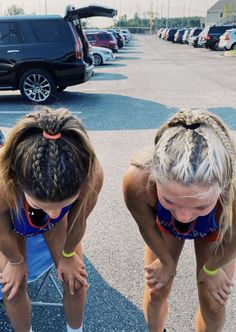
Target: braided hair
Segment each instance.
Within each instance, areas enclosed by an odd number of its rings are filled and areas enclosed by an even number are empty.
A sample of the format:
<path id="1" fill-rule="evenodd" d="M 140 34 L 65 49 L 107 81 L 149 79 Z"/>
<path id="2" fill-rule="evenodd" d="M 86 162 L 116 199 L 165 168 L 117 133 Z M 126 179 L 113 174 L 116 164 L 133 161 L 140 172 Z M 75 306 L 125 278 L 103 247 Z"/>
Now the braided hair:
<path id="1" fill-rule="evenodd" d="M 60 109 L 54 110 L 47 108 L 42 108 L 28 115 L 19 121 L 7 139 L 2 152 L 0 162 L 2 177 L 1 182 L 4 184 L 6 193 L 10 201 L 16 203 L 19 191 L 23 191 L 42 201 L 58 202 L 69 198 L 78 193 L 81 186 L 86 179 L 92 178 L 95 165 L 96 157 L 92 146 L 88 136 L 80 120 L 65 109 Z M 55 135 L 60 133 L 61 137 L 58 139 L 49 139 L 43 136 L 43 131 L 49 135 Z"/>
<path id="2" fill-rule="evenodd" d="M 172 117 L 160 127 L 156 134 L 154 149 L 150 158 L 139 163 L 137 160 L 133 160 L 133 165 L 142 167 L 149 170 L 151 174 L 151 180 L 159 183 L 170 182 L 176 182 L 184 186 L 194 185 L 199 185 L 211 187 L 219 191 L 222 210 L 220 221 L 220 226 L 221 230 L 220 239 L 222 240 L 224 233 L 232 228 L 232 205 L 235 193 L 235 146 L 230 136 L 229 131 L 222 121 L 215 115 L 205 110 L 181 110 Z"/>

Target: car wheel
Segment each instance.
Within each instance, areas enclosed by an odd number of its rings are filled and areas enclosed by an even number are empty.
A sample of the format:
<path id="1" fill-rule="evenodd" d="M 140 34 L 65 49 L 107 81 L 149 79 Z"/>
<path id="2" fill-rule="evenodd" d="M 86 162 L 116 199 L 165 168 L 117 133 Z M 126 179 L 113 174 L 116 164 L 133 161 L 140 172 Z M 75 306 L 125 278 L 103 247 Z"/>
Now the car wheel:
<path id="1" fill-rule="evenodd" d="M 26 71 L 20 79 L 19 86 L 22 95 L 25 100 L 29 102 L 33 102 L 38 104 L 42 104 L 47 103 L 51 101 L 55 98 L 57 93 L 57 89 L 55 81 L 51 75 L 47 71 L 40 69 L 32 69 L 27 71 Z"/>
<path id="2" fill-rule="evenodd" d="M 236 50 L 236 43 L 234 43 L 231 47 L 232 50 Z"/>
<path id="3" fill-rule="evenodd" d="M 221 49 L 219 46 L 219 41 L 215 43 L 213 47 L 213 50 L 220 51 Z"/>
<path id="4" fill-rule="evenodd" d="M 98 54 L 93 54 L 94 60 L 94 65 L 97 66 L 102 65 L 103 64 L 103 60 L 101 56 Z"/>

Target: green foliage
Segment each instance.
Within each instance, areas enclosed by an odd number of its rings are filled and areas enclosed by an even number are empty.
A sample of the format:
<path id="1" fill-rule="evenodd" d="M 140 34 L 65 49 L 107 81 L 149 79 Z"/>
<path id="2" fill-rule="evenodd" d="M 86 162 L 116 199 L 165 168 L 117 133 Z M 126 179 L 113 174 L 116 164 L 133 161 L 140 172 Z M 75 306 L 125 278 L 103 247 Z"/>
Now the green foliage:
<path id="1" fill-rule="evenodd" d="M 5 13 L 5 15 L 10 16 L 18 15 L 22 15 L 26 13 L 24 12 L 23 8 L 20 7 L 14 4 L 10 6 Z"/>
<path id="2" fill-rule="evenodd" d="M 173 27 L 177 28 L 188 27 L 200 27 L 201 25 L 200 21 L 200 17 L 195 16 L 193 17 L 184 17 L 168 18 L 170 19 L 164 18 L 154 18 L 153 21 L 153 30 L 157 30 L 162 27 Z M 123 16 L 119 18 L 119 19 L 115 24 L 115 26 L 119 26 L 131 28 L 134 27 L 138 27 L 149 28 L 150 26 L 150 19 L 146 18 L 143 18 L 139 17 L 137 13 L 136 13 L 133 18 L 128 20 L 126 15 Z"/>

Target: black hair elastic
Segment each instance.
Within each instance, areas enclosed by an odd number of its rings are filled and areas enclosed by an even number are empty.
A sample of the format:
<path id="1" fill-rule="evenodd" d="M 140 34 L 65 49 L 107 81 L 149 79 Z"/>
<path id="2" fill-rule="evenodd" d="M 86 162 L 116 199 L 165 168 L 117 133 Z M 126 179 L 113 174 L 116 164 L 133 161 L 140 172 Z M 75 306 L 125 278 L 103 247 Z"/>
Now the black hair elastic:
<path id="1" fill-rule="evenodd" d="M 182 123 L 177 123 L 187 129 L 194 130 L 200 127 L 200 123 L 196 123 L 189 125 L 185 123 L 181 122 Z"/>

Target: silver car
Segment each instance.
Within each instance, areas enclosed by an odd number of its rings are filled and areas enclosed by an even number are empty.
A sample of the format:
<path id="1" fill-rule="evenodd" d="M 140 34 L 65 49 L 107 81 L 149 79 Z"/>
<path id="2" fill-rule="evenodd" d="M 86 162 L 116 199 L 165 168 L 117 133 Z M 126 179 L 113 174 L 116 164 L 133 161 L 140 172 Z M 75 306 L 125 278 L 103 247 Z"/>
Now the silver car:
<path id="1" fill-rule="evenodd" d="M 236 50 L 236 30 L 235 28 L 233 29 L 226 30 L 224 34 L 220 36 L 220 38 L 219 47 L 225 50 Z"/>

